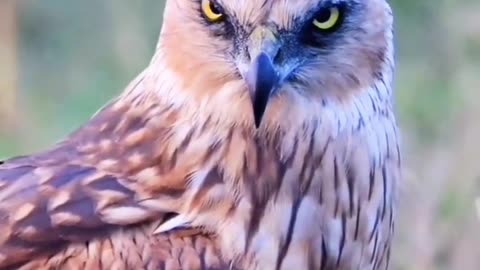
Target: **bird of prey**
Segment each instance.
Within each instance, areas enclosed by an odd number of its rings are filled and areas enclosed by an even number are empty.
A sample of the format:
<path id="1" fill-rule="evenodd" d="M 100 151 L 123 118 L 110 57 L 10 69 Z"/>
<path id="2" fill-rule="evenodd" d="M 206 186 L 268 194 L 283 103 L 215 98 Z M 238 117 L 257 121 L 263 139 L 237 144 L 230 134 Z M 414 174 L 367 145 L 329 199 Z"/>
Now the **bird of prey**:
<path id="1" fill-rule="evenodd" d="M 86 123 L 61 142 L 42 152 L 5 161 L 0 167 L 0 267 L 14 269 L 278 269 L 372 270 L 388 268 L 393 236 L 398 184 L 401 178 L 401 153 L 393 101 L 392 82 L 394 71 L 393 21 L 390 5 L 384 0 L 167 0 L 158 47 L 150 64 L 121 94 L 106 105 Z"/>

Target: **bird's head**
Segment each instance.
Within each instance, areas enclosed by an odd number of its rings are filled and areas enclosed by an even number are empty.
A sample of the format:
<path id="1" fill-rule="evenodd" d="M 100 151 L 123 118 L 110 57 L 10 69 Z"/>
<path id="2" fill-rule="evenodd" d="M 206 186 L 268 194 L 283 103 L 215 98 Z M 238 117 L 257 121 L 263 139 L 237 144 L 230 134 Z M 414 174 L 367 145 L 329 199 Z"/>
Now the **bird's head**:
<path id="1" fill-rule="evenodd" d="M 181 82 L 180 91 L 164 95 L 176 100 L 191 99 L 207 107 L 216 107 L 218 117 L 226 116 L 258 127 L 266 121 L 271 125 L 290 120 L 302 122 L 302 118 L 314 118 L 322 111 L 322 107 L 329 103 L 348 104 L 355 96 L 374 88 L 376 81 L 390 81 L 393 62 L 392 31 L 392 17 L 390 8 L 386 0 L 307 0 L 303 1 L 283 0 L 247 0 L 241 1 L 219 0 L 169 0 L 167 4 L 157 57 L 162 64 L 168 67 L 171 76 Z"/>

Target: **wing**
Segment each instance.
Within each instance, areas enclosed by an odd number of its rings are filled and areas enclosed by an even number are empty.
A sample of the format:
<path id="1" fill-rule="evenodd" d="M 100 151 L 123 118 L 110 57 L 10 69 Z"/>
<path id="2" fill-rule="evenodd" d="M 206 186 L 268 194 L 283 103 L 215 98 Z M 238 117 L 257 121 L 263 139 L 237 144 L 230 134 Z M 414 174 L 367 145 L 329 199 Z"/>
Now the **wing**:
<path id="1" fill-rule="evenodd" d="M 134 191 L 120 184 L 123 179 L 98 171 L 95 167 L 70 164 L 64 164 L 52 166 L 39 165 L 27 159 L 22 159 L 15 161 L 7 162 L 0 167 L 0 224 L 2 231 L 0 238 L 0 267 L 31 259 L 35 255 L 42 252 L 49 253 L 53 252 L 52 248 L 58 248 L 69 241 L 80 241 L 97 236 L 102 236 L 117 225 L 132 224 L 146 220 L 155 216 L 155 212 L 141 207 L 133 201 Z"/>
<path id="2" fill-rule="evenodd" d="M 129 99 L 123 98 L 116 100 L 96 114 L 87 124 L 50 150 L 35 155 L 9 160 L 0 165 L 0 227 L 2 231 L 0 235 L 0 267 L 16 264 L 29 260 L 41 253 L 52 254 L 55 250 L 70 242 L 76 242 L 108 235 L 122 226 L 144 223 L 153 220 L 161 220 L 166 213 L 179 213 L 187 201 L 189 180 L 196 171 L 202 168 L 205 156 L 205 148 L 197 147 L 199 152 L 190 152 L 191 156 L 182 155 L 181 151 L 192 137 L 194 132 L 187 129 L 177 132 L 171 132 L 176 126 L 176 112 L 151 100 L 137 100 L 134 96 Z M 133 83 L 133 88 L 143 86 L 141 77 Z"/>
<path id="3" fill-rule="evenodd" d="M 215 239 L 197 232 L 192 233 L 180 231 L 157 234 L 153 232 L 171 216 L 144 206 L 135 199 L 135 192 L 121 184 L 125 180 L 100 172 L 96 168 L 67 164 L 57 167 L 57 171 L 51 171 L 48 177 L 42 175 L 53 169 L 48 167 L 36 167 L 29 158 L 5 163 L 0 169 L 2 188 L 0 192 L 0 225 L 2 229 L 0 250 L 1 258 L 0 267 L 22 265 L 24 269 L 76 269 L 80 266 L 84 266 L 88 269 L 132 269 L 142 266 L 146 269 L 204 269 L 232 269 L 229 262 L 223 260 Z M 126 226 L 124 225 L 145 224 L 140 226 Z M 146 222 L 153 219 L 161 221 Z"/>
<path id="4" fill-rule="evenodd" d="M 29 269 L 148 269 L 186 269 L 211 270 L 233 269 L 231 262 L 223 260 L 218 249 L 217 239 L 211 236 L 207 236 L 191 231 L 175 231 L 151 237 L 154 224 L 144 225 L 133 229 L 119 230 L 104 238 L 98 238 L 79 244 L 73 244 L 51 256 L 40 256 L 22 266 L 22 270 Z"/>

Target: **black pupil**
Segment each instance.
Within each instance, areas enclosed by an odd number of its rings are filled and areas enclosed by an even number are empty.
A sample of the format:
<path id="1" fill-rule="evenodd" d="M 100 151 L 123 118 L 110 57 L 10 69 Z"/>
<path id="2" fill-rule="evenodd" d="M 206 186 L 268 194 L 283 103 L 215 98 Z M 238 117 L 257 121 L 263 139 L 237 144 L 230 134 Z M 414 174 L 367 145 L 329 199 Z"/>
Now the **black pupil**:
<path id="1" fill-rule="evenodd" d="M 221 12 L 221 11 L 217 5 L 212 1 L 209 2 L 209 3 L 211 11 L 213 11 L 211 12 L 217 15 L 222 13 Z"/>
<path id="2" fill-rule="evenodd" d="M 323 9 L 319 11 L 316 17 L 316 20 L 321 23 L 327 22 L 330 19 L 331 15 L 331 10 L 329 9 Z"/>

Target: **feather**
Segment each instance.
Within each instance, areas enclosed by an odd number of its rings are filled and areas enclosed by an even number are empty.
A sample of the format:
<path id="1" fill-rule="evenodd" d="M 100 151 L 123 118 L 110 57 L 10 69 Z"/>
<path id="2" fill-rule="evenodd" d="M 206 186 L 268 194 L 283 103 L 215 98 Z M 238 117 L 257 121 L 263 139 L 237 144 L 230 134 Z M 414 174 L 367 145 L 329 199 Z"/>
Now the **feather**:
<path id="1" fill-rule="evenodd" d="M 337 33 L 309 39 L 310 44 L 305 44 L 305 34 L 305 24 L 315 11 L 338 3 L 314 0 L 304 1 L 217 1 L 218 9 L 228 21 L 213 23 L 204 20 L 200 1 L 167 1 L 163 27 L 157 51 L 150 64 L 120 95 L 105 106 L 81 127 L 61 142 L 43 152 L 0 162 L 0 268 L 44 269 L 279 269 L 384 270 L 388 268 L 394 229 L 397 186 L 401 178 L 401 157 L 399 133 L 393 108 L 392 78 L 394 69 L 391 10 L 385 0 L 347 1 L 348 7 Z M 249 86 L 246 80 L 256 80 L 266 72 L 276 78 L 262 104 L 263 120 L 255 125 L 251 94 L 261 88 Z M 261 53 L 264 64 L 252 69 L 255 51 Z"/>
<path id="2" fill-rule="evenodd" d="M 189 227 L 189 226 L 191 222 L 188 218 L 182 215 L 178 215 L 161 224 L 153 233 L 154 234 L 159 234 L 167 232 L 172 230 L 176 228 L 182 228 Z"/>

